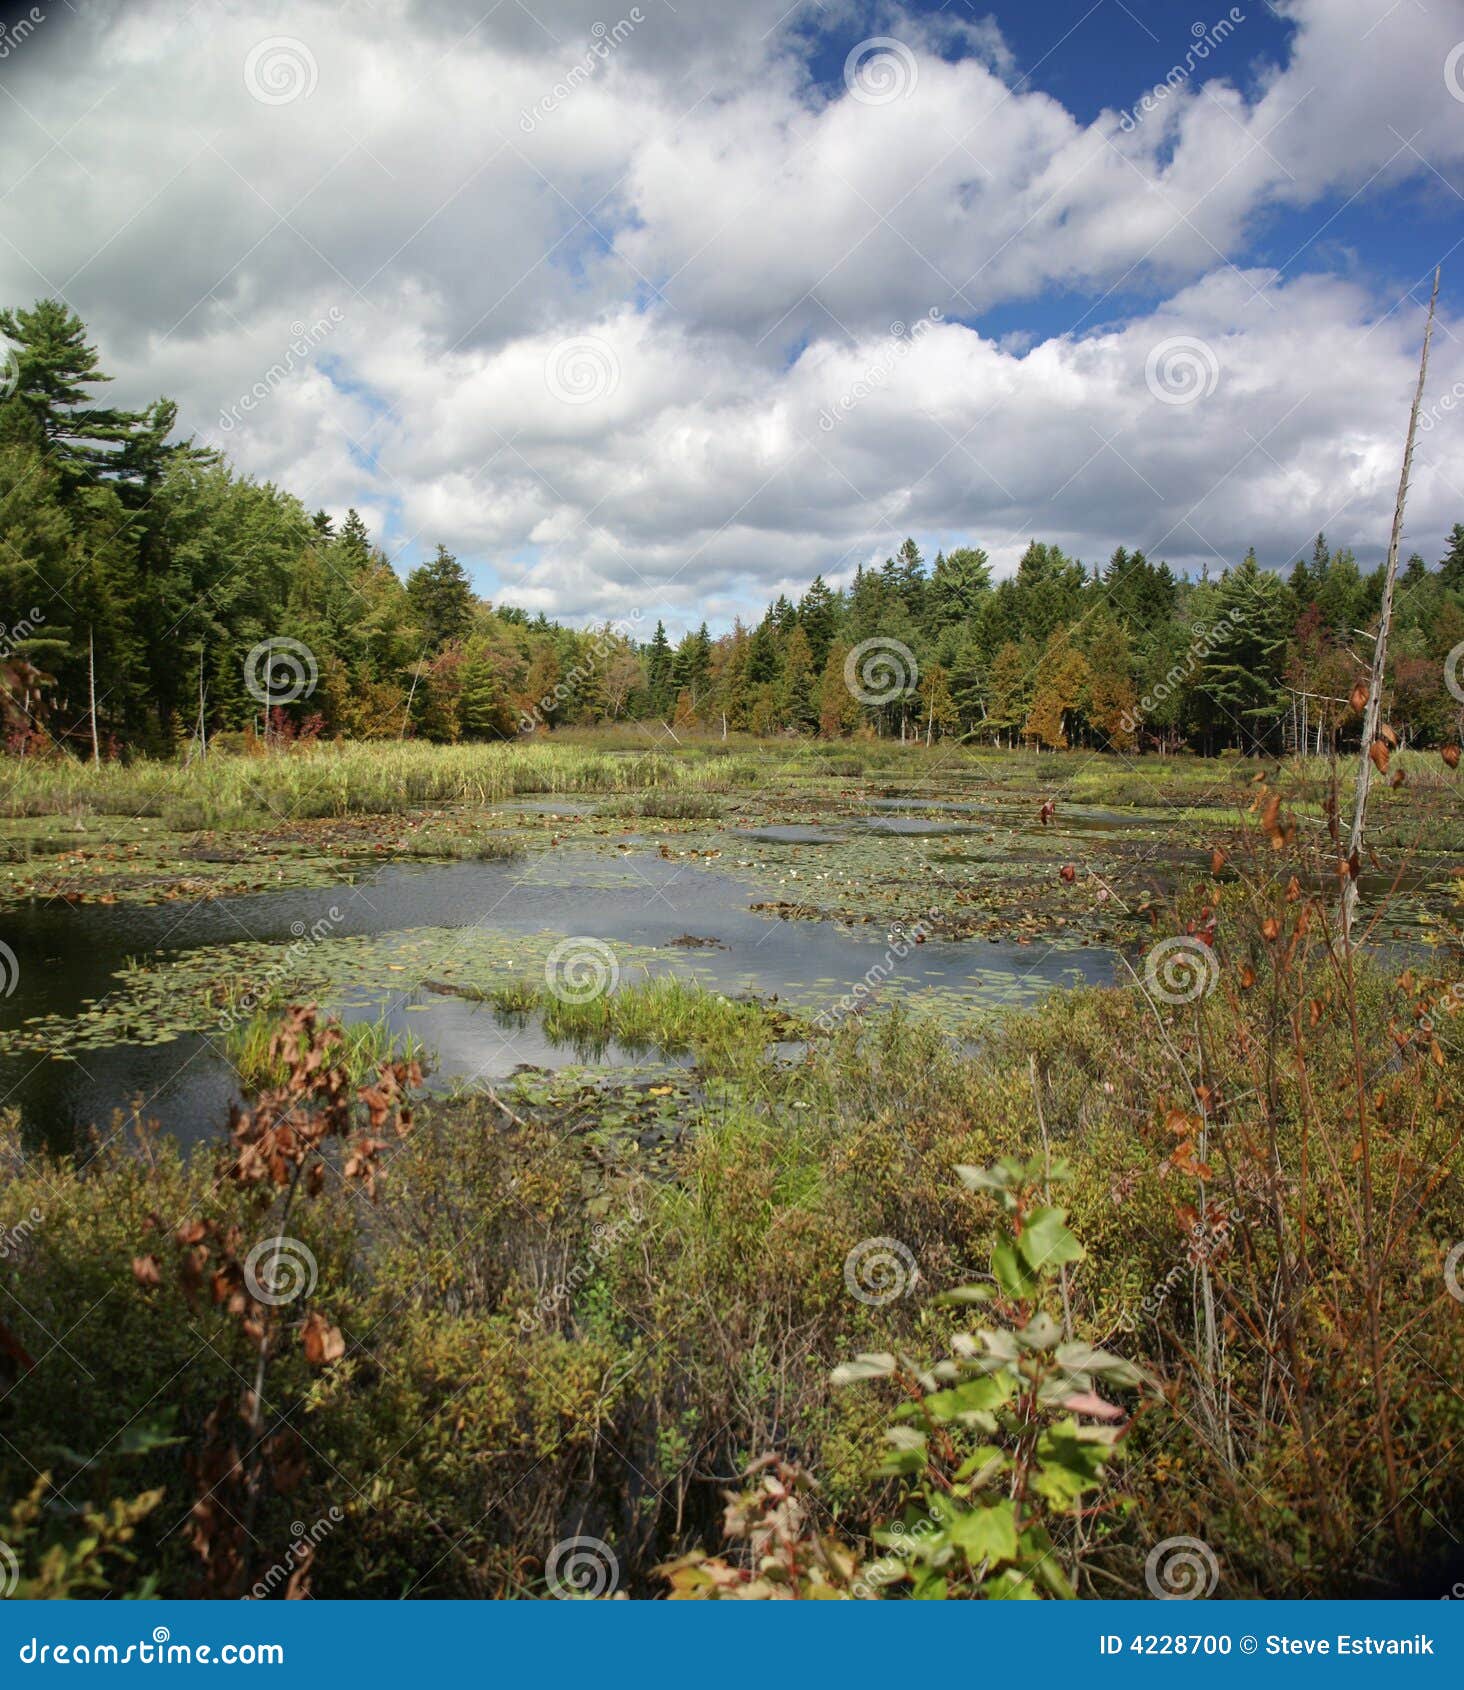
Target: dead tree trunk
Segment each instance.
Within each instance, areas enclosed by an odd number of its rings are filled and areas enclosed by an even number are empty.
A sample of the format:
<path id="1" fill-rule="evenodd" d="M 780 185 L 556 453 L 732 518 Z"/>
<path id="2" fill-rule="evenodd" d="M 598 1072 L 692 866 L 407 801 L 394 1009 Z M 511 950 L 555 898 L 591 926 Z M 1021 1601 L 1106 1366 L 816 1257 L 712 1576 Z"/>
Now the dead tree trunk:
<path id="1" fill-rule="evenodd" d="M 1424 390 L 1441 271 L 1436 269 L 1407 436 L 1392 528 L 1378 628 L 1364 718 L 1361 747 L 1343 893 L 1342 928 L 1344 944 L 1350 944 L 1365 837 L 1366 811 L 1373 767 L 1372 754 L 1379 732 L 1381 699 L 1403 520 L 1420 407 Z"/>
<path id="2" fill-rule="evenodd" d="M 99 765 L 99 742 L 96 707 L 95 667 L 94 650 L 94 630 L 89 627 L 89 700 L 90 730 L 93 766 Z"/>

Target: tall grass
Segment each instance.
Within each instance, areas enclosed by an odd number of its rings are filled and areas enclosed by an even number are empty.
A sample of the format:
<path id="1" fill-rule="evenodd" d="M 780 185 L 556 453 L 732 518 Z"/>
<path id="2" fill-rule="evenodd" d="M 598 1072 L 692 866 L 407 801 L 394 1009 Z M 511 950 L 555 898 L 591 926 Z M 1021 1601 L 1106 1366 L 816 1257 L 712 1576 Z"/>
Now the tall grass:
<path id="1" fill-rule="evenodd" d="M 391 814 L 433 804 L 490 805 L 522 794 L 628 792 L 657 788 L 694 792 L 721 791 L 756 781 L 764 772 L 764 758 L 744 754 L 714 759 L 649 750 L 637 755 L 570 744 L 487 745 L 446 747 L 422 744 L 349 743 L 292 748 L 265 756 L 213 754 L 204 762 L 141 761 L 93 766 L 70 758 L 9 764 L 0 783 L 0 816 L 100 815 L 155 818 L 180 831 L 358 815 Z"/>
<path id="2" fill-rule="evenodd" d="M 341 1024 L 342 1042 L 335 1058 L 355 1086 L 371 1080 L 385 1063 L 414 1061 L 425 1073 L 431 1065 L 430 1054 L 422 1040 L 410 1032 L 399 1035 L 383 1020 Z M 284 1084 L 289 1065 L 271 1058 L 270 1043 L 281 1026 L 278 1012 L 263 1011 L 231 1027 L 225 1039 L 225 1051 L 245 1091 L 251 1093 Z"/>

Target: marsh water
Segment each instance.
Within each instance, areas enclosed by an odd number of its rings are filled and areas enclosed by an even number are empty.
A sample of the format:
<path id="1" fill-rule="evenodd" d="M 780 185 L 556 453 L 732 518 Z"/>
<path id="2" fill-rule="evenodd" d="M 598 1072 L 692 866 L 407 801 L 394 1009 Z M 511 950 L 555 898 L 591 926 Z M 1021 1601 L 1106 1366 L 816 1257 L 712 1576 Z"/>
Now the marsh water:
<path id="1" fill-rule="evenodd" d="M 332 935 L 408 936 L 422 929 L 491 932 L 506 939 L 548 934 L 583 936 L 634 952 L 621 981 L 666 971 L 689 975 L 728 995 L 751 993 L 815 1009 L 837 1003 L 877 969 L 883 995 L 939 992 L 997 1007 L 1030 1000 L 1053 985 L 1112 978 L 1112 952 L 978 941 L 896 943 L 879 923 L 853 929 L 828 921 L 776 919 L 749 909 L 759 889 L 733 872 L 664 857 L 634 842 L 616 854 L 569 848 L 503 861 L 383 866 L 351 884 L 215 898 L 189 904 L 41 905 L 11 909 L 2 926 L 25 989 L 0 1000 L 0 1032 L 38 1016 L 72 1016 L 118 989 L 117 973 L 134 960 L 165 967 L 202 950 L 250 941 L 289 945 L 329 916 Z M 134 1106 L 186 1142 L 217 1133 L 239 1086 L 218 1040 L 194 1032 L 173 1036 L 163 1026 L 152 1041 L 76 1050 L 61 1036 L 48 1047 L 0 1056 L 0 1099 L 21 1111 L 24 1131 L 59 1148 L 77 1143 L 92 1125 L 106 1129 L 116 1108 Z M 432 1052 L 432 1082 L 438 1088 L 507 1076 L 523 1065 L 559 1067 L 576 1058 L 547 1042 L 536 1021 L 509 1021 L 489 1006 L 433 992 L 403 963 L 401 984 L 391 989 L 342 989 L 324 1002 L 346 1020 L 386 1018 L 396 1031 L 412 1031 Z M 626 1063 L 626 1052 L 599 1052 L 603 1063 Z"/>

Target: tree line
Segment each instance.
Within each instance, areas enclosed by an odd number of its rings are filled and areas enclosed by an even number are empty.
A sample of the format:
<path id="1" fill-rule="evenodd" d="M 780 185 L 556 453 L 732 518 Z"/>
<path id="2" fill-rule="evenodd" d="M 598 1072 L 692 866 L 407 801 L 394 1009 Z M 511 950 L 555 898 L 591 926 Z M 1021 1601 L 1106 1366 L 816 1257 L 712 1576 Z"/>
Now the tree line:
<path id="1" fill-rule="evenodd" d="M 13 753 L 71 750 L 93 756 L 172 751 L 189 742 L 322 736 L 486 741 L 566 725 L 655 718 L 682 730 L 960 737 L 993 744 L 1117 749 L 1328 749 L 1357 727 L 1356 693 L 1384 576 L 1320 536 L 1285 575 L 1261 568 L 1253 553 L 1213 577 L 1189 578 L 1121 546 L 1103 566 L 1090 566 L 1034 540 L 1011 577 L 995 582 L 985 552 L 967 545 L 925 559 L 913 540 L 841 589 L 816 577 L 797 601 L 781 595 L 757 623 L 713 637 L 705 624 L 673 643 L 660 622 L 647 637 L 638 616 L 581 629 L 483 600 L 446 547 L 402 579 L 355 510 L 338 523 L 277 486 L 239 475 L 218 453 L 174 437 L 176 405 L 162 398 L 137 411 L 104 406 L 95 394 L 109 379 L 80 319 L 61 302 L 0 312 L 7 347 L 0 383 L 0 667 L 6 744 Z M 1457 740 L 1460 714 L 1447 663 L 1464 639 L 1464 524 L 1456 524 L 1436 568 L 1415 554 L 1401 572 L 1388 675 L 1388 718 L 1404 740 L 1429 745 Z"/>

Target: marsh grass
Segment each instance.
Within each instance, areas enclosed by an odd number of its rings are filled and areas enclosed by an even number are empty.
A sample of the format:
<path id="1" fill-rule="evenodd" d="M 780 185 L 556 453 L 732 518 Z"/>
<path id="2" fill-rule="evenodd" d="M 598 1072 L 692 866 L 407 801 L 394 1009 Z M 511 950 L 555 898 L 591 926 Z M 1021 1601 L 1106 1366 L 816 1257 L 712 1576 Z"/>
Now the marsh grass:
<path id="1" fill-rule="evenodd" d="M 345 1070 L 352 1086 L 369 1082 L 384 1064 L 415 1061 L 424 1073 L 431 1067 L 430 1052 L 422 1040 L 412 1033 L 396 1034 L 384 1019 L 371 1022 L 354 1022 L 341 1025 L 342 1043 L 336 1059 Z M 284 1064 L 271 1058 L 270 1045 L 279 1026 L 279 1012 L 263 1008 L 246 1020 L 234 1024 L 225 1035 L 225 1052 L 247 1094 L 281 1085 L 287 1076 Z"/>

